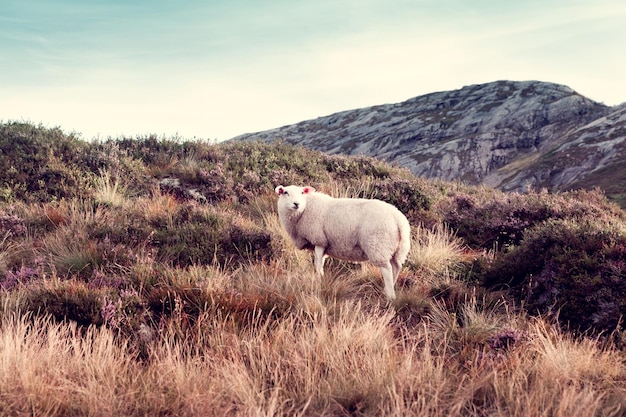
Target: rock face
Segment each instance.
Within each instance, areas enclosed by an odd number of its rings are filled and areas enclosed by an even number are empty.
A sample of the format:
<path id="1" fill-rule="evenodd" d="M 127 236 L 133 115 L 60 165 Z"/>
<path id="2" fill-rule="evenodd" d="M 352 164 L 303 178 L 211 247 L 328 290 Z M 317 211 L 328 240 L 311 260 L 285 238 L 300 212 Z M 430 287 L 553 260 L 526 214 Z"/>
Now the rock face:
<path id="1" fill-rule="evenodd" d="M 626 104 L 610 107 L 584 97 L 564 85 L 534 81 L 517 82 L 499 81 L 491 83 L 468 86 L 458 90 L 434 93 L 410 99 L 402 103 L 381 105 L 342 112 L 263 132 L 241 135 L 233 140 L 279 140 L 333 154 L 339 153 L 351 155 L 360 154 L 377 157 L 408 168 L 416 175 L 447 180 L 459 180 L 472 184 L 482 184 L 508 191 L 523 191 L 529 188 L 545 188 L 556 191 L 572 188 L 601 186 L 619 202 L 626 190 Z"/>

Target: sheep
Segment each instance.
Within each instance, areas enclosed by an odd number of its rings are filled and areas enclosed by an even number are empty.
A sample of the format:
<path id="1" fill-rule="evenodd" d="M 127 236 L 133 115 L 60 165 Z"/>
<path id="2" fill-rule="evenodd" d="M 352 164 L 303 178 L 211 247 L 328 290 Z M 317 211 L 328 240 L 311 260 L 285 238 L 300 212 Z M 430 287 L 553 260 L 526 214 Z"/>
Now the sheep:
<path id="1" fill-rule="evenodd" d="M 285 186 L 279 185 L 274 189 L 278 197 L 277 207 L 280 221 L 296 248 L 314 251 L 314 264 L 318 274 L 323 277 L 324 260 L 327 256 L 353 262 L 363 262 L 368 261 L 380 269 L 384 282 L 384 292 L 389 300 L 394 300 L 396 296 L 394 286 L 403 264 L 406 260 L 410 249 L 410 225 L 406 217 L 393 205 L 376 199 L 335 198 L 317 191 L 313 187 Z"/>

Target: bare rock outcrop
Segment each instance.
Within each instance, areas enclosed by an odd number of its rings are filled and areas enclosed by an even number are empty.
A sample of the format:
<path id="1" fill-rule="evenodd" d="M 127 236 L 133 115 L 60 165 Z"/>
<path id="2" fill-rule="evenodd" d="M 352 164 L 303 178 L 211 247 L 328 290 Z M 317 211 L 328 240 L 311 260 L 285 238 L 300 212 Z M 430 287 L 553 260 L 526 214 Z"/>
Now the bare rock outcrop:
<path id="1" fill-rule="evenodd" d="M 609 185 L 589 181 L 595 177 L 600 182 L 599 172 L 622 173 L 621 186 L 626 185 L 626 105 L 610 107 L 586 98 L 567 86 L 537 81 L 499 81 L 485 84 L 467 86 L 458 90 L 433 93 L 413 98 L 401 103 L 381 105 L 346 111 L 262 132 L 242 135 L 232 140 L 277 140 L 318 150 L 331 154 L 364 155 L 377 157 L 408 168 L 416 175 L 447 180 L 459 180 L 473 184 L 484 184 L 501 189 L 522 191 L 531 188 L 546 188 L 550 190 Z M 615 186 L 616 177 L 609 182 Z"/>

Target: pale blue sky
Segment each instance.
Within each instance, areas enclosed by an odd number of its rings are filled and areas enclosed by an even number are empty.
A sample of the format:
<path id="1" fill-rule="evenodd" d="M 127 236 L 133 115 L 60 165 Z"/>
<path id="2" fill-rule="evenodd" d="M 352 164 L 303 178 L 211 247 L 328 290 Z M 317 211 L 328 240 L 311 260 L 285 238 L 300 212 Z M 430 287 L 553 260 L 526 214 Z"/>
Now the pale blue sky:
<path id="1" fill-rule="evenodd" d="M 150 134 L 224 140 L 239 134 L 268 129 L 349 109 L 395 102 L 431 92 L 455 89 L 467 85 L 504 79 L 549 81 L 564 84 L 595 100 L 611 105 L 626 102 L 626 3 L 622 0 L 389 0 L 233 0 L 229 1 L 171 0 L 1 0 L 0 7 L 0 121 L 25 120 L 81 134 L 84 139 Z"/>

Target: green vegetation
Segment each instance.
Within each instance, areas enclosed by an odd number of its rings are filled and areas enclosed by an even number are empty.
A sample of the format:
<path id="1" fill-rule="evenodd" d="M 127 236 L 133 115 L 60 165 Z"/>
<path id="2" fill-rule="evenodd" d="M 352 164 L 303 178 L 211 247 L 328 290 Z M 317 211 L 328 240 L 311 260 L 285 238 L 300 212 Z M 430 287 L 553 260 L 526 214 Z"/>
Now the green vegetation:
<path id="1" fill-rule="evenodd" d="M 507 194 L 484 188 L 416 178 L 407 171 L 370 158 L 332 156 L 283 144 L 243 143 L 218 144 L 147 137 L 86 142 L 60 131 L 21 123 L 0 124 L 0 361 L 0 411 L 7 415 L 404 415 L 443 416 L 624 415 L 626 404 L 626 334 L 622 319 L 626 310 L 626 214 L 598 191 Z M 308 184 L 332 195 L 383 199 L 402 209 L 412 223 L 413 247 L 397 285 L 398 299 L 391 305 L 385 300 L 378 268 L 329 260 L 324 279 L 316 277 L 309 252 L 295 250 L 277 220 L 275 185 Z"/>

